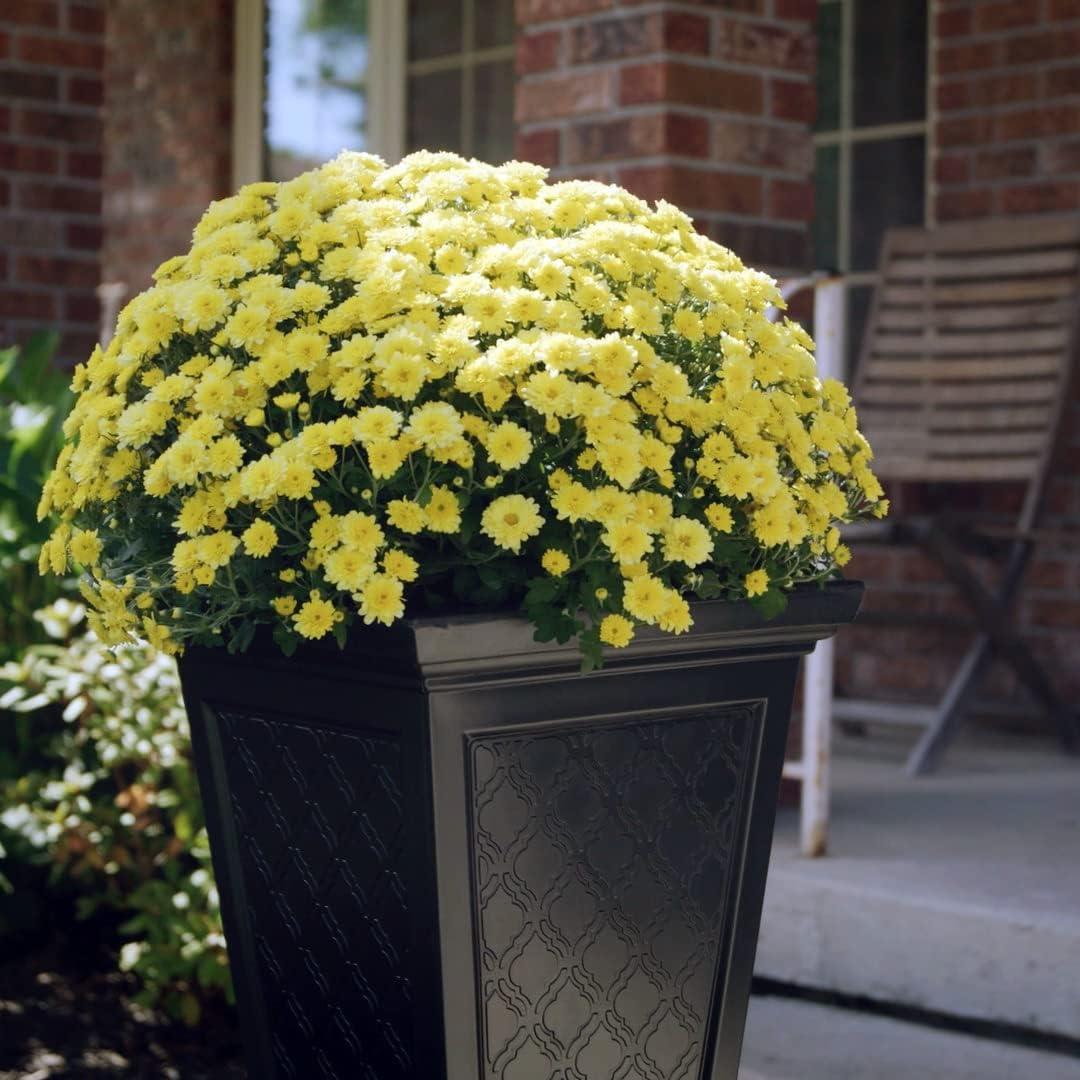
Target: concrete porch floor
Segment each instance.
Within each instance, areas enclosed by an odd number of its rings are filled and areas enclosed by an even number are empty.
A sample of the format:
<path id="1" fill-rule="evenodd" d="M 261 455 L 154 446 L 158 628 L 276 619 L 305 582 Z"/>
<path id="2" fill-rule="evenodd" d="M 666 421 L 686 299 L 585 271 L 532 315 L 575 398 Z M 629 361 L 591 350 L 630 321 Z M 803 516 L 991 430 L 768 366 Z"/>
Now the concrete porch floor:
<path id="1" fill-rule="evenodd" d="M 1080 1040 L 1080 765 L 1049 744 L 1018 736 L 960 742 L 951 750 L 935 776 L 908 780 L 900 769 L 910 742 L 902 733 L 875 731 L 863 738 L 836 736 L 830 854 L 814 861 L 797 855 L 795 811 L 782 810 L 777 825 L 756 966 L 757 974 L 790 984 L 1019 1027 Z"/>

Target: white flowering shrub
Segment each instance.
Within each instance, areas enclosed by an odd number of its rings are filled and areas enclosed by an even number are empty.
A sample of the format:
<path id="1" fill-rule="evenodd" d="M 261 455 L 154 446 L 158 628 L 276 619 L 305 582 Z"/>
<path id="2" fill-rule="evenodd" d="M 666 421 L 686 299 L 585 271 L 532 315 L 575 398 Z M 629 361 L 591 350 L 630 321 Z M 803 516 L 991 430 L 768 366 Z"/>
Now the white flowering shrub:
<path id="1" fill-rule="evenodd" d="M 206 1002 L 232 994 L 207 839 L 190 752 L 189 734 L 174 661 L 143 643 L 110 650 L 92 632 L 83 632 L 85 607 L 62 598 L 36 616 L 53 642 L 27 648 L 20 660 L 0 666 L 0 710 L 29 713 L 60 709 L 64 721 L 43 750 L 45 765 L 8 782 L 0 794 L 0 827 L 52 866 L 52 877 L 77 887 L 80 913 L 87 916 L 105 907 L 127 914 L 120 966 L 135 972 L 143 982 L 142 1001 L 194 1024 Z"/>

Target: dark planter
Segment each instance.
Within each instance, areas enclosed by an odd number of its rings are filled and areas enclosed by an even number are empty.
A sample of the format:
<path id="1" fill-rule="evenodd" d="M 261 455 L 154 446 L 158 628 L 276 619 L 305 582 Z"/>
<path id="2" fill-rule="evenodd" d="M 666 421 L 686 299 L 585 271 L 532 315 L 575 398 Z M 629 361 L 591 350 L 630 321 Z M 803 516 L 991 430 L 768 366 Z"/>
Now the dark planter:
<path id="1" fill-rule="evenodd" d="M 312 647 L 286 661 L 269 645 L 236 657 L 219 650 L 191 650 L 180 663 L 252 1079 L 330 1077 L 355 1080 L 736 1080 L 797 660 L 857 612 L 862 586 L 840 583 L 797 592 L 780 618 L 766 624 L 747 603 L 699 602 L 693 631 L 680 637 L 643 632 L 630 648 L 611 653 L 602 672 L 581 676 L 576 646 L 536 645 L 526 621 L 504 615 L 422 618 L 354 634 L 347 649 Z"/>

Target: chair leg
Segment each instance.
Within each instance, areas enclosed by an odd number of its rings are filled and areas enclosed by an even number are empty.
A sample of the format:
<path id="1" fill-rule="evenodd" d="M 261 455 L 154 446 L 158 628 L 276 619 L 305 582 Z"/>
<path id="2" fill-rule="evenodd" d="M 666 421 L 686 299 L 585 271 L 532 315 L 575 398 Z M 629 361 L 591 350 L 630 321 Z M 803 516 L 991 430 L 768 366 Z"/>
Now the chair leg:
<path id="1" fill-rule="evenodd" d="M 939 528 L 932 528 L 914 534 L 920 546 L 939 562 L 975 614 L 981 629 L 980 638 L 985 637 L 995 653 L 1008 663 L 1057 725 L 1066 752 L 1080 751 L 1080 722 L 1058 695 L 1051 681 L 1027 645 L 1014 630 L 1009 613 L 1009 606 L 1018 588 L 1032 549 L 1030 544 L 1019 543 L 1010 554 L 1005 574 L 996 595 L 990 593 L 976 576 L 954 540 Z M 930 747 L 943 742 L 944 736 L 935 736 L 932 728 L 917 747 L 909 763 L 910 774 L 929 770 L 920 763 L 931 752 Z M 953 687 L 959 685 L 960 671 L 942 703 L 939 718 L 944 719 L 949 711 L 957 708 L 952 696 Z M 940 744 L 932 752 L 940 755 Z M 977 640 L 969 656 L 976 652 Z M 919 754 L 924 741 L 926 750 Z M 948 723 L 955 727 L 955 718 Z"/>
<path id="2" fill-rule="evenodd" d="M 965 705 L 979 676 L 989 659 L 991 651 L 991 640 L 988 634 L 980 633 L 973 642 L 955 674 L 933 718 L 922 734 L 909 756 L 906 766 L 906 774 L 912 777 L 931 773 L 935 770 L 946 746 L 954 736 L 962 719 Z"/>
<path id="3" fill-rule="evenodd" d="M 1021 682 L 1037 700 L 1051 720 L 1056 724 L 1063 747 L 1069 753 L 1080 753 L 1080 721 L 1075 714 L 1060 697 L 1042 666 L 1032 653 L 1027 643 L 1012 632 L 993 636 L 994 651 L 1011 666 Z"/>

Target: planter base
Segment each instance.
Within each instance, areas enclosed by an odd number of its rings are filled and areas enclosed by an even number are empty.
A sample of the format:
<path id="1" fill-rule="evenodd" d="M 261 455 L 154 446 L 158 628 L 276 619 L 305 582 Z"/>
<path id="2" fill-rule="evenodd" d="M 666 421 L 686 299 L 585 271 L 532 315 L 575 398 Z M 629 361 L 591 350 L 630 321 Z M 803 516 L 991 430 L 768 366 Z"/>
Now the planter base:
<path id="1" fill-rule="evenodd" d="M 490 617 L 416 620 L 382 633 L 358 633 L 344 652 L 314 647 L 288 661 L 261 647 L 242 657 L 192 649 L 181 665 L 252 1076 L 435 1080 L 735 1080 L 737 1070 L 797 658 L 856 612 L 861 588 L 845 584 L 795 595 L 782 618 L 766 625 L 745 604 L 696 604 L 694 631 L 678 639 L 647 634 L 593 675 L 577 676 L 573 649 L 535 645 L 523 620 Z"/>

